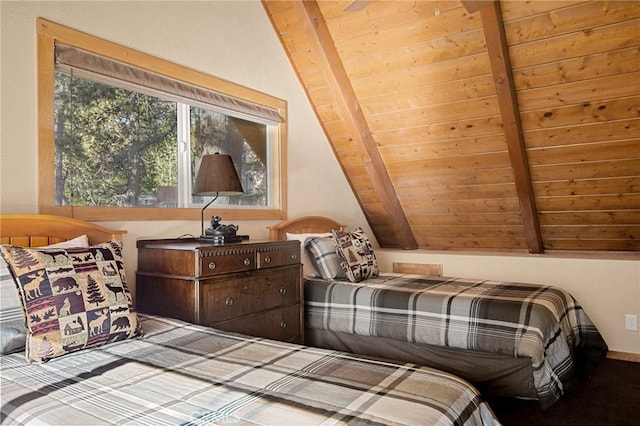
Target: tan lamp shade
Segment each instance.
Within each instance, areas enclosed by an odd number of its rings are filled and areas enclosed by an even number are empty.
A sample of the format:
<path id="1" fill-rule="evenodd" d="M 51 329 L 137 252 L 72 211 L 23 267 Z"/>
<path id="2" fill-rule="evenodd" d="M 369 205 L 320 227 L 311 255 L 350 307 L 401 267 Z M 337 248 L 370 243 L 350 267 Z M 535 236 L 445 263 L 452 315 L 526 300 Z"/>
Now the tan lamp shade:
<path id="1" fill-rule="evenodd" d="M 194 186 L 192 191 L 193 195 L 215 196 L 220 195 L 238 195 L 244 193 L 231 157 L 232 156 L 216 153 L 214 154 L 208 154 L 203 156 Z"/>

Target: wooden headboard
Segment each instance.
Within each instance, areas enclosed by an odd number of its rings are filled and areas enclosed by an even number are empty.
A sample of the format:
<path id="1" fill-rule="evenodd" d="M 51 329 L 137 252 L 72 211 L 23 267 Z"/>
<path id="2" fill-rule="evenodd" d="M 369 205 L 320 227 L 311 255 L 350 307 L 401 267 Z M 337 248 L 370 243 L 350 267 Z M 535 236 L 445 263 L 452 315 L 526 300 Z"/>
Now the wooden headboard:
<path id="1" fill-rule="evenodd" d="M 286 233 L 292 233 L 298 234 L 307 233 L 325 233 L 335 229 L 344 230 L 346 226 L 330 218 L 319 216 L 306 216 L 302 217 L 296 218 L 286 220 L 278 224 L 272 226 L 268 226 L 270 240 L 286 240 Z"/>
<path id="2" fill-rule="evenodd" d="M 108 229 L 92 223 L 77 219 L 52 215 L 28 214 L 9 214 L 0 216 L 0 243 L 26 247 L 38 247 L 61 242 L 86 234 L 90 244 L 96 244 L 113 239 L 121 240 L 126 231 Z"/>

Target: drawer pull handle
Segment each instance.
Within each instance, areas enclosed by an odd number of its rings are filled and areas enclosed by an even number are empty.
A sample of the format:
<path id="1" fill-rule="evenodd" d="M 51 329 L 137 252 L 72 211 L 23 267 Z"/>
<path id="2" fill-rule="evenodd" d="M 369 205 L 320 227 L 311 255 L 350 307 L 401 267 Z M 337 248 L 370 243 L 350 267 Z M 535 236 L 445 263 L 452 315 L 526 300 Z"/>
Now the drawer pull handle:
<path id="1" fill-rule="evenodd" d="M 226 305 L 231 306 L 235 303 L 234 302 L 233 298 L 227 298 L 225 302 Z"/>
<path id="2" fill-rule="evenodd" d="M 296 253 L 292 253 L 291 255 L 291 259 L 296 260 L 298 257 Z"/>
<path id="3" fill-rule="evenodd" d="M 283 320 L 282 322 L 281 320 L 280 327 L 282 328 L 286 328 L 287 326 L 287 322 Z"/>
<path id="4" fill-rule="evenodd" d="M 244 263 L 245 266 L 249 266 L 251 263 L 251 262 L 250 258 L 246 258 L 243 263 Z"/>
<path id="5" fill-rule="evenodd" d="M 216 263 L 214 262 L 210 262 L 208 265 L 208 266 L 210 270 L 214 270 L 216 267 Z"/>
<path id="6" fill-rule="evenodd" d="M 284 295 L 285 294 L 287 293 L 287 288 L 285 287 L 281 287 L 279 291 L 280 293 Z"/>
<path id="7" fill-rule="evenodd" d="M 267 264 L 270 263 L 271 260 L 269 256 L 267 256 L 264 258 L 264 262 Z"/>

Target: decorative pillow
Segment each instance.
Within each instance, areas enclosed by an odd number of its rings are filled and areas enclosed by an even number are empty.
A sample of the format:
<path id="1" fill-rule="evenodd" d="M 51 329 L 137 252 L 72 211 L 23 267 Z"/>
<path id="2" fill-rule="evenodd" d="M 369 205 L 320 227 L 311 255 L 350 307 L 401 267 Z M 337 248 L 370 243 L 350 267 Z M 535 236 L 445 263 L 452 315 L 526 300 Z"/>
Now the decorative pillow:
<path id="1" fill-rule="evenodd" d="M 25 326 L 22 306 L 14 279 L 4 258 L 0 255 L 0 354 L 5 354 L 21 350 L 25 347 L 26 337 L 26 330 Z"/>
<path id="2" fill-rule="evenodd" d="M 340 260 L 336 252 L 335 240 L 331 237 L 313 237 L 306 240 L 305 245 L 305 249 L 309 254 L 309 258 L 315 269 L 316 275 L 326 279 L 347 278 L 341 266 Z"/>
<path id="3" fill-rule="evenodd" d="M 301 245 L 301 260 L 303 267 L 303 276 L 316 276 L 317 274 L 313 264 L 305 248 L 305 243 L 308 238 L 321 237 L 330 237 L 333 235 L 329 232 L 327 233 L 304 233 L 298 234 L 290 233 L 286 233 L 287 240 L 296 240 L 300 241 Z"/>
<path id="4" fill-rule="evenodd" d="M 140 323 L 133 307 L 125 276 L 121 242 L 112 241 L 87 248 L 51 249 L 38 249 L 9 246 L 2 247 L 2 252 L 17 282 L 26 321 L 27 334 L 26 355 L 28 360 L 34 362 L 44 362 L 67 353 L 141 335 Z"/>
<path id="5" fill-rule="evenodd" d="M 0 255 L 0 354 L 10 353 L 24 349 L 26 341 L 26 330 L 22 306 L 15 281 L 4 258 Z M 87 235 L 81 235 L 70 240 L 46 246 L 40 248 L 72 248 L 77 247 L 88 248 L 89 244 Z"/>
<path id="6" fill-rule="evenodd" d="M 368 278 L 377 277 L 379 272 L 376 258 L 371 244 L 366 234 L 361 228 L 358 228 L 352 232 L 340 231 L 334 230 L 333 235 L 336 246 L 336 251 L 340 259 L 341 266 L 349 280 L 353 282 L 359 282 Z"/>

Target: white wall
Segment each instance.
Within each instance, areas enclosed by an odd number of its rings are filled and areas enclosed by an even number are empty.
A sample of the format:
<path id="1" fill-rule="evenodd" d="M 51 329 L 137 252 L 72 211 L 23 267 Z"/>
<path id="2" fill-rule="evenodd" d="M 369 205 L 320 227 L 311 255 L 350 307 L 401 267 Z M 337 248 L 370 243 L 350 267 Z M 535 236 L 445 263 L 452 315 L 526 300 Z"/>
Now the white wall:
<path id="1" fill-rule="evenodd" d="M 205 1 L 183 2 L 116 1 L 110 2 L 75 1 L 61 2 L 0 1 L 1 44 L 0 163 L 0 213 L 37 213 L 37 162 L 36 17 L 44 18 L 287 100 L 289 109 L 289 132 L 288 209 L 289 217 L 313 214 L 330 216 L 352 227 L 362 226 L 373 236 L 281 46 L 259 1 Z M 640 353 L 640 333 L 624 331 L 624 313 L 640 314 L 640 260 L 593 260 L 531 256 L 494 256 L 448 254 L 411 251 L 377 250 L 382 270 L 390 270 L 393 261 L 443 264 L 446 275 L 533 282 L 558 285 L 572 292 L 602 332 L 612 350 Z M 173 237 L 187 233 L 199 233 L 200 222 L 184 221 L 161 222 L 109 222 L 102 225 L 129 231 L 124 240 L 128 278 L 133 281 L 137 264 L 135 242 L 140 237 Z M 242 234 L 249 234 L 253 240 L 267 238 L 266 226 L 274 222 L 238 222 Z"/>

